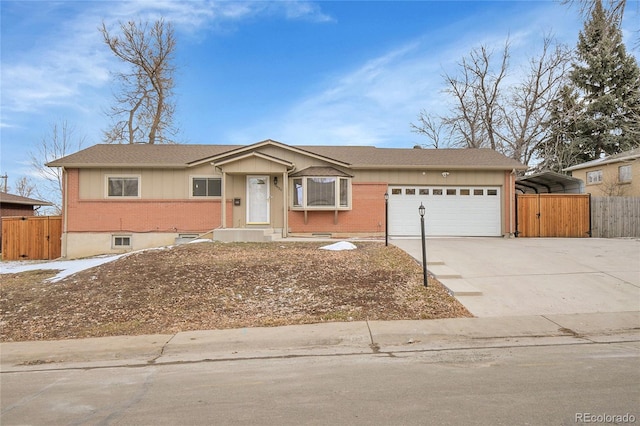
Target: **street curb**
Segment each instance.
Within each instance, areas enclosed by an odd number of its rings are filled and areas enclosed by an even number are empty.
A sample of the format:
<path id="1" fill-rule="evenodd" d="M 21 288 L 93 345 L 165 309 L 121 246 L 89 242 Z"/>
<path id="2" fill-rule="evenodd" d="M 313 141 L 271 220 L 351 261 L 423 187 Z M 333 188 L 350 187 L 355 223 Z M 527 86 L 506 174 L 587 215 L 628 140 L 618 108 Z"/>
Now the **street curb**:
<path id="1" fill-rule="evenodd" d="M 0 358 L 2 373 L 20 371 L 155 365 L 195 362 L 313 356 L 339 356 L 496 347 L 607 343 L 617 341 L 640 341 L 640 311 L 631 312 L 524 316 L 518 317 L 467 318 L 409 321 L 375 321 L 313 324 L 293 326 L 181 332 L 173 335 L 124 336 L 56 341 L 2 343 Z"/>

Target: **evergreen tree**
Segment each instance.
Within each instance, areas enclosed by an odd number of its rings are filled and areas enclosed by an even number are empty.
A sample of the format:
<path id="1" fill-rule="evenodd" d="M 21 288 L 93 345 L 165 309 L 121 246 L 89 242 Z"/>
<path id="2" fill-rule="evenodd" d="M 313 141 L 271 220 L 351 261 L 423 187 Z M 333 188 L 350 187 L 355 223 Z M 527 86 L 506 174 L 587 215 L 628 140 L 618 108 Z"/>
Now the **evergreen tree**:
<path id="1" fill-rule="evenodd" d="M 578 98 L 576 93 L 571 86 L 565 85 L 559 92 L 557 98 L 550 104 L 549 120 L 545 123 L 548 129 L 548 136 L 535 147 L 536 154 L 542 161 L 537 167 L 538 171 L 550 170 L 560 173 L 565 168 L 580 162 L 577 158 L 578 151 L 574 145 L 574 141 L 578 133 L 576 115 L 578 111 Z"/>
<path id="2" fill-rule="evenodd" d="M 640 145 L 640 70 L 634 56 L 627 55 L 618 20 L 612 17 L 603 9 L 601 1 L 597 0 L 589 20 L 580 33 L 576 51 L 577 59 L 570 74 L 570 80 L 578 95 L 575 138 L 571 142 L 571 149 L 575 151 L 575 161 L 578 163 L 599 158 L 604 154 L 609 155 L 628 150 Z"/>

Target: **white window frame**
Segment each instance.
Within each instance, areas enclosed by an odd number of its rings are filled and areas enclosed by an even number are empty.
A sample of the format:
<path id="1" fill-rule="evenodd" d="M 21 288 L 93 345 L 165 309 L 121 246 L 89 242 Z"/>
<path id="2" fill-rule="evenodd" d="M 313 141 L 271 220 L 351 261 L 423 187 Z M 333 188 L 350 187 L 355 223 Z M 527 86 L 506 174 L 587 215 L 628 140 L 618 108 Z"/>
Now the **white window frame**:
<path id="1" fill-rule="evenodd" d="M 141 175 L 133 174 L 105 174 L 104 186 L 105 184 L 104 190 L 105 198 L 117 200 L 120 199 L 137 199 L 141 198 L 141 188 L 142 184 L 141 179 Z M 133 196 L 117 195 L 109 195 L 109 179 L 131 179 L 133 178 L 137 179 L 138 184 L 137 191 L 137 195 Z"/>
<path id="2" fill-rule="evenodd" d="M 132 235 L 130 234 L 113 234 L 111 237 L 111 248 L 114 249 L 132 249 L 133 246 L 132 241 Z M 116 244 L 116 243 L 118 239 L 128 239 L 129 244 Z"/>
<path id="3" fill-rule="evenodd" d="M 189 177 L 189 198 L 198 199 L 217 199 L 221 198 L 222 194 L 222 179 L 220 176 L 202 175 L 194 175 Z M 215 179 L 220 181 L 220 195 L 206 195 L 202 196 L 193 194 L 193 189 L 194 179 Z"/>
<path id="4" fill-rule="evenodd" d="M 600 170 L 595 170 L 586 172 L 586 180 L 587 185 L 593 185 L 602 183 L 603 179 L 603 174 L 602 169 L 598 169 Z"/>
<path id="5" fill-rule="evenodd" d="M 301 176 L 292 178 L 291 187 L 291 200 L 290 204 L 292 210 L 328 210 L 332 211 L 337 210 L 352 210 L 352 180 L 350 177 L 336 176 Z M 308 194 L 307 185 L 309 179 L 326 179 L 328 178 L 335 179 L 334 184 L 334 205 L 308 205 L 307 194 Z M 346 206 L 343 202 L 344 199 L 341 193 L 341 182 L 347 181 Z M 299 196 L 301 199 L 301 204 L 296 204 L 294 200 L 298 197 L 294 196 L 294 191 L 300 191 Z M 296 186 L 296 181 L 301 181 L 302 185 L 301 188 Z"/>
<path id="6" fill-rule="evenodd" d="M 622 165 L 618 167 L 618 179 L 619 183 L 631 183 L 632 181 L 632 166 L 629 164 L 625 165 Z"/>

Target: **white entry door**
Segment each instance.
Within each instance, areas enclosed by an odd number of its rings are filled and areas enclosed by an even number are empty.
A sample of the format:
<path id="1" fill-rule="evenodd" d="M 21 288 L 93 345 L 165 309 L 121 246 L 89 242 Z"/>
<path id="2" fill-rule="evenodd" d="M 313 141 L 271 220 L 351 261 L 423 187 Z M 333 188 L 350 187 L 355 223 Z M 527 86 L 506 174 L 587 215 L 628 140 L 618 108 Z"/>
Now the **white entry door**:
<path id="1" fill-rule="evenodd" d="M 269 176 L 247 176 L 247 224 L 266 224 L 270 223 L 270 183 Z"/>

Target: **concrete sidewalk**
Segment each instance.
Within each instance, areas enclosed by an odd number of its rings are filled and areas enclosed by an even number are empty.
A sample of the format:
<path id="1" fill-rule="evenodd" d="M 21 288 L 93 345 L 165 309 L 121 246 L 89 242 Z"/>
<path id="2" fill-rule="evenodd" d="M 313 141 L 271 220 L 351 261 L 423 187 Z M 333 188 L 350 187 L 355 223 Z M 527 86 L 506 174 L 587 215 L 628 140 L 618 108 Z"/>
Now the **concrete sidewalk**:
<path id="1" fill-rule="evenodd" d="M 75 368 L 101 368 L 119 366 L 139 366 L 229 360 L 282 358 L 312 356 L 345 356 L 369 354 L 375 356 L 400 356 L 403 352 L 434 351 L 457 349 L 572 344 L 587 344 L 628 341 L 640 341 L 640 312 L 631 312 L 486 318 L 468 318 L 413 321 L 378 321 L 343 323 L 330 323 L 280 327 L 181 332 L 173 335 L 128 336 L 55 341 L 2 343 L 0 360 L 2 372 Z"/>
<path id="2" fill-rule="evenodd" d="M 475 316 L 486 317 L 635 311 L 640 310 L 640 239 L 552 238 L 480 238 L 427 238 L 426 246 L 428 270 Z M 417 239 L 392 239 L 391 243 L 399 247 L 421 262 L 421 241 Z"/>

